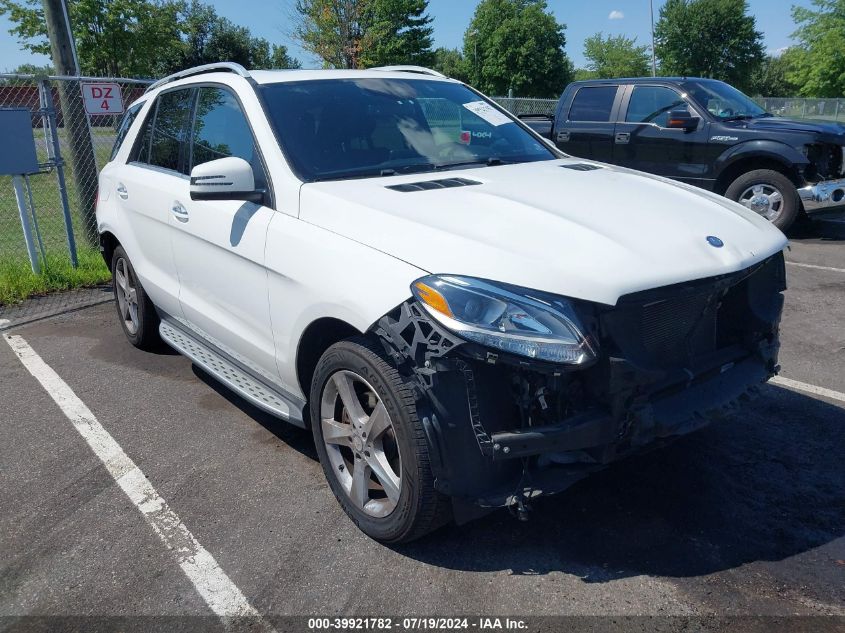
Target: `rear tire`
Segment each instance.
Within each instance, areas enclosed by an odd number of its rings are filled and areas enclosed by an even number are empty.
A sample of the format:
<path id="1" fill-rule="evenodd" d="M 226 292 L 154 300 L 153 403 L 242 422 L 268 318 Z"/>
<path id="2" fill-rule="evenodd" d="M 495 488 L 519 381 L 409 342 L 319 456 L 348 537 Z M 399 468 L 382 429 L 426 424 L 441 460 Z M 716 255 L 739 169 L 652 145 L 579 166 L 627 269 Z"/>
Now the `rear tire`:
<path id="1" fill-rule="evenodd" d="M 115 301 L 120 323 L 125 335 L 132 345 L 140 349 L 149 350 L 158 347 L 161 343 L 159 332 L 160 319 L 152 302 L 146 293 L 137 277 L 133 266 L 122 246 L 117 246 L 114 251 L 111 266 Z"/>
<path id="2" fill-rule="evenodd" d="M 451 517 L 449 499 L 435 490 L 427 440 L 417 413 L 414 394 L 396 369 L 388 363 L 382 350 L 366 338 L 361 337 L 332 345 L 323 355 L 315 370 L 310 392 L 310 407 L 313 433 L 319 458 L 332 491 L 347 514 L 362 531 L 373 539 L 388 543 L 407 542 L 418 538 L 448 522 Z"/>
<path id="3" fill-rule="evenodd" d="M 801 208 L 800 198 L 793 182 L 786 176 L 778 171 L 761 169 L 751 171 L 741 175 L 730 184 L 725 193 L 726 197 L 739 203 L 769 220 L 782 231 L 786 231 L 795 221 Z"/>

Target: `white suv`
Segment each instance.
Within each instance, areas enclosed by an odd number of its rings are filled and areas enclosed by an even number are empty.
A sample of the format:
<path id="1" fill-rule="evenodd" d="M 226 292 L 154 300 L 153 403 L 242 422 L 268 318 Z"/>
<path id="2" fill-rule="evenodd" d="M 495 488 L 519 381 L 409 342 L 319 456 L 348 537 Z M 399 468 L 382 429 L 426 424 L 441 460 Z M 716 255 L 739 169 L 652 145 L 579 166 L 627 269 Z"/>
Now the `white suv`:
<path id="1" fill-rule="evenodd" d="M 414 539 L 452 518 L 461 523 L 491 507 L 509 506 L 523 516 L 532 497 L 561 491 L 578 479 L 624 455 L 695 429 L 732 407 L 777 372 L 778 328 L 785 286 L 782 233 L 758 215 L 717 195 L 642 173 L 566 156 L 474 89 L 424 68 L 399 67 L 361 71 L 247 71 L 233 63 L 188 70 L 157 82 L 126 113 L 112 159 L 100 175 L 97 217 L 104 257 L 113 270 L 120 323 L 132 344 L 145 349 L 162 339 L 247 400 L 292 424 L 312 429 L 325 477 L 346 512 L 366 534 L 389 543 Z"/>

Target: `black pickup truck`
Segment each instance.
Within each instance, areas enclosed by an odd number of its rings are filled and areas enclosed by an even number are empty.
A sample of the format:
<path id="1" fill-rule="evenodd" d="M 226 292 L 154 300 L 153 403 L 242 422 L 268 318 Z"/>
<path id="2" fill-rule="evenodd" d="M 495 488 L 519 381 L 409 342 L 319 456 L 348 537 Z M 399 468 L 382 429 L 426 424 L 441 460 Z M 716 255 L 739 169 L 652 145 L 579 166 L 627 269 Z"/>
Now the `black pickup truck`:
<path id="1" fill-rule="evenodd" d="M 836 123 L 780 118 L 766 112 L 751 99 L 725 82 L 698 78 L 635 78 L 573 82 L 566 88 L 552 117 L 522 116 L 525 123 L 555 143 L 557 147 L 568 154 L 640 170 L 697 185 L 739 202 L 770 220 L 783 231 L 791 225 L 802 209 L 810 216 L 840 212 L 845 206 L 845 127 Z"/>

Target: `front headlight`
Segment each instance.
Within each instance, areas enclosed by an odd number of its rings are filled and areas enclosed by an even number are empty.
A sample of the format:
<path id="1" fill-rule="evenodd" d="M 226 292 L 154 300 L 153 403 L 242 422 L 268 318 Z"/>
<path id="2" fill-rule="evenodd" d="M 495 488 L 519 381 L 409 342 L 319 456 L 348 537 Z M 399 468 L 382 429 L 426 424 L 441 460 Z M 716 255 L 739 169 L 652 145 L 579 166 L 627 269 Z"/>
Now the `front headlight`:
<path id="1" fill-rule="evenodd" d="M 474 278 L 458 276 L 430 275 L 415 281 L 411 286 L 411 291 L 431 316 L 448 329 L 465 339 L 509 353 L 550 362 L 572 364 L 583 364 L 595 359 L 596 355 L 570 302 L 562 297 L 550 297 L 525 289 L 513 288 Z"/>

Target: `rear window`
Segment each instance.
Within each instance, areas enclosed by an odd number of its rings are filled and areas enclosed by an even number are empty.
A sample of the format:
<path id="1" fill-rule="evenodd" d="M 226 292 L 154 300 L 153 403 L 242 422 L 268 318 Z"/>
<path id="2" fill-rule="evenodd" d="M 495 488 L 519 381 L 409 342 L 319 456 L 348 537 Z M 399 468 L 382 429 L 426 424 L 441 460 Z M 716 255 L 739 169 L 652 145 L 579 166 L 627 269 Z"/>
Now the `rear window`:
<path id="1" fill-rule="evenodd" d="M 617 86 L 601 86 L 599 87 L 584 87 L 579 89 L 574 98 L 570 108 L 568 120 L 575 121 L 609 122 L 613 104 L 617 91 Z"/>

